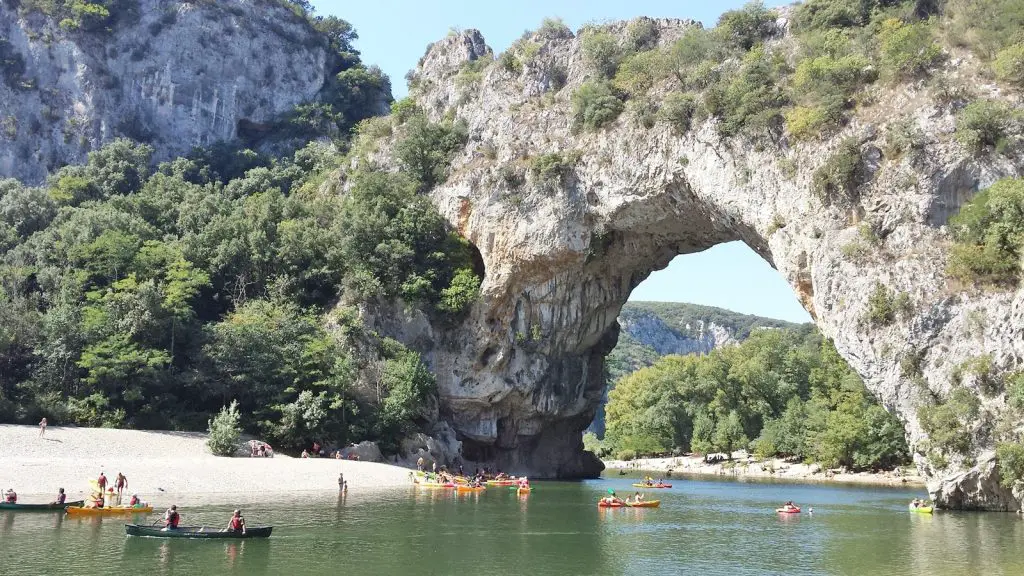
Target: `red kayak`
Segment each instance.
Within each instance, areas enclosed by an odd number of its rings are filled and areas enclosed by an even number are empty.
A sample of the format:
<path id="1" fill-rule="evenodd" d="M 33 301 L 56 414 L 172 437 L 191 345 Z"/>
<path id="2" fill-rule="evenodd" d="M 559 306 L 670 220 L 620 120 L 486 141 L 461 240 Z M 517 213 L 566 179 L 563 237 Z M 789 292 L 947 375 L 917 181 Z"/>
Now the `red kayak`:
<path id="1" fill-rule="evenodd" d="M 800 513 L 801 509 L 795 506 L 791 508 L 780 508 L 776 509 L 776 513 L 791 514 Z"/>
<path id="2" fill-rule="evenodd" d="M 598 502 L 598 507 L 603 508 L 612 508 L 627 507 L 625 504 L 616 502 L 617 503 L 608 503 L 602 500 Z"/>

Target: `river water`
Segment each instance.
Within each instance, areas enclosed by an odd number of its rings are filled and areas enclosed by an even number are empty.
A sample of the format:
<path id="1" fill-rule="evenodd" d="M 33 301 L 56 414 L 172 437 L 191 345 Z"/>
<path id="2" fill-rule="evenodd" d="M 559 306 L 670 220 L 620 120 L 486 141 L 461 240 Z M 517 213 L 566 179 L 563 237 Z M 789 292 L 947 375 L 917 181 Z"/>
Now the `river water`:
<path id="1" fill-rule="evenodd" d="M 611 487 L 621 495 L 633 492 L 628 477 L 575 483 L 537 483 L 534 493 L 523 498 L 504 488 L 492 488 L 479 495 L 457 495 L 449 491 L 402 490 L 361 495 L 355 486 L 347 497 L 317 493 L 262 502 L 243 497 L 244 512 L 250 525 L 275 525 L 271 539 L 233 542 L 128 538 L 119 519 L 69 519 L 57 514 L 0 512 L 0 575 L 189 575 L 438 574 L 519 575 L 721 574 L 726 575 L 812 574 L 891 575 L 1024 575 L 1024 522 L 1011 513 L 937 513 L 933 516 L 907 513 L 906 502 L 922 493 L 904 489 L 673 479 L 673 489 L 647 491 L 648 499 L 661 498 L 661 508 L 599 510 L 594 503 Z M 199 504 L 201 497 L 177 499 L 185 524 L 226 525 L 232 506 Z M 774 513 L 774 508 L 788 499 L 815 512 L 787 517 Z M 139 524 L 154 522 L 159 515 L 136 519 Z"/>

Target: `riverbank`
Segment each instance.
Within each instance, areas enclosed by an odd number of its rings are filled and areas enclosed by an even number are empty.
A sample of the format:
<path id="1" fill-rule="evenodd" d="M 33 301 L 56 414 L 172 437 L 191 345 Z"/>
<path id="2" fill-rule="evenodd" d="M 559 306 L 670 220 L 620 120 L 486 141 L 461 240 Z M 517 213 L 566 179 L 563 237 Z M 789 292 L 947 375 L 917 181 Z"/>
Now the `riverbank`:
<path id="1" fill-rule="evenodd" d="M 51 499 L 60 487 L 64 487 L 71 501 L 87 496 L 90 482 L 104 472 L 112 485 L 119 471 L 128 478 L 128 493 L 138 493 L 143 500 L 163 502 L 174 497 L 202 494 L 205 501 L 228 500 L 238 496 L 307 491 L 336 491 L 339 472 L 348 480 L 350 493 L 407 486 L 409 470 L 392 465 L 355 461 L 312 458 L 302 459 L 279 455 L 273 458 L 227 458 L 212 456 L 206 447 L 206 433 L 122 430 L 64 427 L 50 427 L 43 438 L 39 437 L 38 428 L 30 426 L 0 425 L 0 489 L 13 488 L 26 503 Z"/>
<path id="2" fill-rule="evenodd" d="M 789 463 L 782 459 L 758 460 L 738 452 L 732 461 L 724 461 L 711 464 L 705 463 L 702 457 L 688 456 L 665 458 L 638 459 L 630 461 L 605 460 L 605 477 L 614 477 L 619 471 L 632 472 L 646 472 L 653 476 L 664 478 L 670 469 L 673 476 L 718 476 L 742 478 L 746 477 L 801 482 L 849 483 L 892 486 L 925 487 L 925 481 L 912 466 L 888 472 L 856 472 L 828 471 L 815 464 Z"/>

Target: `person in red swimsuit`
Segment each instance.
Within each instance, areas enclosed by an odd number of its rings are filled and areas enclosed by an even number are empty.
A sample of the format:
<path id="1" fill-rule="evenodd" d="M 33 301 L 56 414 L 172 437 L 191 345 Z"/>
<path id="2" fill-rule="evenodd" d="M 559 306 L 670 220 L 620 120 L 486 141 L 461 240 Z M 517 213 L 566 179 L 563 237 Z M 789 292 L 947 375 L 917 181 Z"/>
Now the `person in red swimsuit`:
<path id="1" fill-rule="evenodd" d="M 233 515 L 229 522 L 227 530 L 235 532 L 240 532 L 245 535 L 246 531 L 246 528 L 244 519 L 241 515 L 240 510 L 235 509 Z"/>
<path id="2" fill-rule="evenodd" d="M 102 470 L 97 480 L 98 487 L 101 493 L 105 492 L 108 481 L 104 473 L 103 474 Z"/>

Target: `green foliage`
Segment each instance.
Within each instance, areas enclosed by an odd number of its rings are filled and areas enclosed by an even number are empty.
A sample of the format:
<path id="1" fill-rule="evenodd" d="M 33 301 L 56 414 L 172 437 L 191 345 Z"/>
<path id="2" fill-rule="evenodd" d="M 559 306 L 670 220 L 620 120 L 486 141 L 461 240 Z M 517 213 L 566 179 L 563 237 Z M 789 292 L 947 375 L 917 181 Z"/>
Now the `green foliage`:
<path id="1" fill-rule="evenodd" d="M 1017 371 L 1007 376 L 1007 403 L 1014 409 L 1020 412 L 1024 412 L 1024 371 Z"/>
<path id="2" fill-rule="evenodd" d="M 872 9 L 877 3 L 871 0 L 810 0 L 797 6 L 794 17 L 794 26 L 802 33 L 812 31 L 839 28 L 849 28 L 862 26 L 868 23 Z"/>
<path id="3" fill-rule="evenodd" d="M 773 31 L 776 16 L 774 12 L 766 8 L 763 3 L 757 0 L 750 1 L 741 9 L 724 12 L 719 18 L 718 27 L 731 45 L 744 51 L 748 50 L 769 36 Z"/>
<path id="4" fill-rule="evenodd" d="M 666 96 L 662 105 L 658 112 L 659 119 L 669 124 L 675 133 L 680 135 L 689 131 L 697 106 L 696 98 L 693 94 L 687 93 L 672 92 Z"/>
<path id="5" fill-rule="evenodd" d="M 993 147 L 998 153 L 1005 145 L 1005 139 L 1013 119 L 1013 115 L 1009 107 L 1002 102 L 987 100 L 978 100 L 967 105 L 958 115 L 955 135 L 958 141 L 975 154 L 979 154 Z"/>
<path id="6" fill-rule="evenodd" d="M 563 20 L 559 18 L 545 18 L 537 32 L 540 37 L 545 39 L 552 40 L 573 38 L 573 34 L 569 27 L 565 24 Z"/>
<path id="7" fill-rule="evenodd" d="M 1015 285 L 1020 281 L 1022 255 L 1024 255 L 1024 179 L 1004 178 L 976 195 L 962 207 L 959 213 L 951 219 L 950 223 L 956 243 L 951 250 L 948 272 L 952 275 L 966 281 L 997 285 Z"/>
<path id="8" fill-rule="evenodd" d="M 597 130 L 614 121 L 621 113 L 624 107 L 623 102 L 607 82 L 587 82 L 580 86 L 573 94 L 571 99 L 574 122 L 576 126 L 589 130 Z"/>
<path id="9" fill-rule="evenodd" d="M 996 448 L 996 455 L 998 460 L 1000 475 L 1000 484 L 1006 488 L 1013 488 L 1016 484 L 1024 479 L 1024 444 L 1017 442 L 1000 443 Z"/>
<path id="10" fill-rule="evenodd" d="M 597 435 L 592 432 L 586 432 L 583 436 L 583 442 L 584 450 L 590 451 L 600 458 L 607 457 L 610 453 L 610 449 L 607 444 L 597 437 Z"/>
<path id="11" fill-rule="evenodd" d="M 903 291 L 895 295 L 888 287 L 883 284 L 877 282 L 868 298 L 868 308 L 865 314 L 865 322 L 874 327 L 882 327 L 890 325 L 900 316 L 906 317 L 911 311 L 911 306 L 909 295 Z"/>
<path id="12" fill-rule="evenodd" d="M 895 19 L 890 19 L 883 22 L 879 33 L 881 62 L 884 71 L 897 79 L 905 79 L 926 73 L 932 67 L 937 64 L 942 55 L 942 49 L 935 41 L 931 27 L 926 23 L 907 24 Z"/>
<path id="13" fill-rule="evenodd" d="M 24 0 L 17 4 L 21 14 L 40 13 L 59 24 L 60 28 L 69 32 L 77 31 L 88 32 L 105 32 L 110 30 L 124 17 L 137 13 L 139 8 L 137 0 L 102 0 L 90 2 L 82 0 Z"/>
<path id="14" fill-rule="evenodd" d="M 481 280 L 472 269 L 462 268 L 457 271 L 453 277 L 450 285 L 442 290 L 438 304 L 438 310 L 452 316 L 460 314 L 479 298 L 480 292 Z"/>
<path id="15" fill-rule="evenodd" d="M 839 127 L 843 119 L 843 111 L 851 107 L 853 96 L 862 85 L 874 80 L 868 60 L 862 56 L 850 54 L 840 55 L 825 54 L 820 56 L 805 59 L 797 66 L 793 79 L 794 91 L 800 95 L 799 101 L 804 102 L 807 106 L 795 108 L 793 112 L 787 114 L 787 128 L 798 138 L 805 139 L 816 136 L 825 129 Z"/>
<path id="16" fill-rule="evenodd" d="M 969 425 L 977 417 L 981 402 L 965 388 L 955 388 L 946 402 L 920 408 L 918 412 L 918 418 L 924 431 L 928 434 L 929 448 L 940 453 L 954 453 L 966 456 L 972 445 Z"/>
<path id="17" fill-rule="evenodd" d="M 561 184 L 566 176 L 573 170 L 578 159 L 578 153 L 570 153 L 564 154 L 557 152 L 537 156 L 531 159 L 530 164 L 530 171 L 541 181 L 548 184 Z"/>
<path id="18" fill-rule="evenodd" d="M 622 377 L 608 394 L 606 443 L 614 450 L 628 450 L 643 454 L 689 449 L 696 452 L 730 451 L 746 446 L 748 438 L 757 438 L 752 447 L 762 456 L 791 456 L 860 469 L 890 467 L 906 461 L 908 454 L 901 425 L 872 399 L 860 380 L 828 342 L 822 342 L 817 334 L 792 329 L 759 331 L 737 346 L 715 350 L 704 356 L 665 356 L 652 365 Z"/>
<path id="19" fill-rule="evenodd" d="M 607 32 L 595 30 L 589 30 L 582 35 L 581 43 L 585 65 L 591 70 L 604 78 L 609 79 L 614 77 L 623 56 L 623 51 L 619 46 L 616 37 Z"/>
<path id="20" fill-rule="evenodd" d="M 626 26 L 626 38 L 625 45 L 626 49 L 632 52 L 640 52 L 654 49 L 657 45 L 659 34 L 660 32 L 655 21 L 649 18 L 643 17 L 632 21 Z"/>
<path id="21" fill-rule="evenodd" d="M 829 115 L 828 110 L 815 106 L 809 107 L 798 106 L 785 113 L 787 131 L 798 140 L 808 140 L 819 136 L 827 127 L 835 125 L 839 119 Z"/>
<path id="22" fill-rule="evenodd" d="M 418 182 L 420 191 L 426 191 L 443 182 L 447 177 L 448 166 L 453 156 L 464 144 L 468 136 L 464 125 L 447 122 L 432 123 L 422 115 L 417 115 L 408 119 L 405 124 L 406 130 L 404 136 L 395 145 L 395 154 L 402 168 Z"/>
<path id="23" fill-rule="evenodd" d="M 946 0 L 945 15 L 949 21 L 947 25 L 954 39 L 960 44 L 971 48 L 984 59 L 993 58 L 1000 50 L 1024 41 L 1024 4 L 1019 0 Z"/>
<path id="24" fill-rule="evenodd" d="M 214 455 L 230 457 L 234 455 L 238 448 L 238 442 L 240 435 L 240 418 L 237 401 L 232 401 L 230 405 L 223 408 L 208 424 L 208 436 L 207 445 Z"/>
<path id="25" fill-rule="evenodd" d="M 646 51 L 628 55 L 622 61 L 612 82 L 615 88 L 634 98 L 645 94 L 654 86 L 657 81 L 665 76 L 663 55 L 655 51 Z"/>
<path id="26" fill-rule="evenodd" d="M 852 202 L 857 198 L 857 187 L 865 182 L 867 177 L 866 170 L 861 157 L 860 144 L 855 138 L 848 138 L 842 142 L 832 156 L 820 167 L 813 174 L 812 186 L 815 193 L 823 203 Z"/>
<path id="27" fill-rule="evenodd" d="M 998 79 L 1022 89 L 1024 89 L 1024 43 L 1019 43 L 1006 48 L 998 53 L 992 65 Z"/>
<path id="28" fill-rule="evenodd" d="M 777 129 L 782 122 L 782 108 L 790 103 L 782 79 L 786 64 L 781 56 L 767 52 L 762 46 L 757 46 L 745 55 L 738 71 L 733 75 L 708 88 L 704 101 L 709 113 L 721 119 L 718 128 L 722 136 L 733 136 L 745 130 L 754 133 L 766 133 Z"/>
<path id="29" fill-rule="evenodd" d="M 521 75 L 524 69 L 523 64 L 514 52 L 510 49 L 501 54 L 498 60 L 499 65 L 506 71 L 515 76 Z"/>

